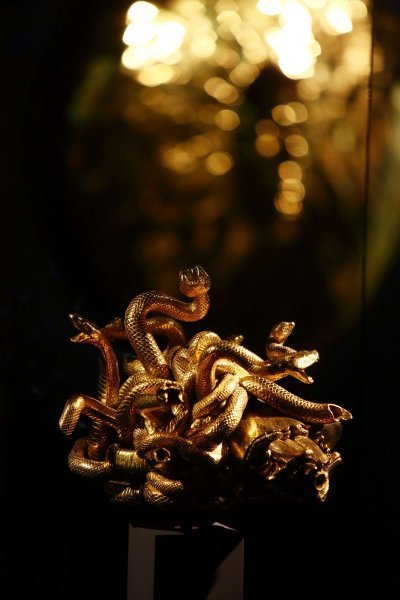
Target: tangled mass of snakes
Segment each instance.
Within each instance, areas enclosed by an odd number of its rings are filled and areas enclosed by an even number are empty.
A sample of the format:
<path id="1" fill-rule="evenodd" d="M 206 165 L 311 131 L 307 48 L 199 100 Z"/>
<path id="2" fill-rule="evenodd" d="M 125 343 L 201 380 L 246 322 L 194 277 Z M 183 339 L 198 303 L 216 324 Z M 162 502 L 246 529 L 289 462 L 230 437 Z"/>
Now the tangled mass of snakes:
<path id="1" fill-rule="evenodd" d="M 319 359 L 316 350 L 297 351 L 285 344 L 294 327 L 294 322 L 282 322 L 272 327 L 266 345 L 266 357 L 262 358 L 242 345 L 242 335 L 223 339 L 212 331 L 200 331 L 188 341 L 181 323 L 201 320 L 208 312 L 211 281 L 204 269 L 198 266 L 179 272 L 179 290 L 187 298 L 183 301 L 160 292 L 150 291 L 138 295 L 129 303 L 124 320 L 118 318 L 101 328 L 76 314 L 71 314 L 70 319 L 78 332 L 71 341 L 95 346 L 99 355 L 99 387 L 97 398 L 81 393 L 67 400 L 59 422 L 62 433 L 71 436 L 83 414 L 89 424 L 86 437 L 76 439 L 67 461 L 72 472 L 100 481 L 113 502 L 133 507 L 144 506 L 161 509 L 196 510 L 228 509 L 253 499 L 263 499 L 277 493 L 324 500 L 328 494 L 330 473 L 341 460 L 340 454 L 333 449 L 341 434 L 341 421 L 351 419 L 351 413 L 336 404 L 311 402 L 294 395 L 275 382 L 290 375 L 305 383 L 313 382 L 305 370 Z M 125 359 L 121 370 L 115 346 L 120 339 L 129 342 L 135 353 Z"/>

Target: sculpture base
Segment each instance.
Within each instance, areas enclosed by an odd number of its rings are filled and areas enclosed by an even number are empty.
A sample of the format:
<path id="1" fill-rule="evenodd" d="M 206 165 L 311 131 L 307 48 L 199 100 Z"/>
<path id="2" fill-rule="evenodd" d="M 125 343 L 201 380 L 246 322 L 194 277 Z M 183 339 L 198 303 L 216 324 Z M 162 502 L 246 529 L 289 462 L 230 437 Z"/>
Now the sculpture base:
<path id="1" fill-rule="evenodd" d="M 244 540 L 242 534 L 215 523 L 209 526 L 184 532 L 179 531 L 151 529 L 130 526 L 129 537 L 127 600 L 161 600 L 170 597 L 176 600 L 190 597 L 194 600 L 206 599 L 211 600 L 243 600 L 244 554 Z"/>

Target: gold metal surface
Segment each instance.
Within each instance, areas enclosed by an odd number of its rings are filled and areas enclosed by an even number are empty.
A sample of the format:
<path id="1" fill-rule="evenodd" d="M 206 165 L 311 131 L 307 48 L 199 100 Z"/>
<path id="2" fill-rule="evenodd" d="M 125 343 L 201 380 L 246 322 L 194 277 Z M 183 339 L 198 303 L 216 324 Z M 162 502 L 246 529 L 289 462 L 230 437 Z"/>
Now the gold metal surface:
<path id="1" fill-rule="evenodd" d="M 59 422 L 61 430 L 67 435 L 73 434 L 82 413 L 92 422 L 88 436 L 76 441 L 70 453 L 68 465 L 73 472 L 102 481 L 113 502 L 136 507 L 146 505 L 158 508 L 199 509 L 229 508 L 250 499 L 262 499 L 282 491 L 297 496 L 309 495 L 322 501 L 327 497 L 331 470 L 340 462 L 340 453 L 332 451 L 341 434 L 341 422 L 352 418 L 350 412 L 336 404 L 311 402 L 292 394 L 274 381 L 290 375 L 307 384 L 313 381 L 305 370 L 319 359 L 316 350 L 297 351 L 285 344 L 294 327 L 293 322 L 283 322 L 273 326 L 267 341 L 265 359 L 242 346 L 243 336 L 236 335 L 224 340 L 211 331 L 200 331 L 187 342 L 180 321 L 197 321 L 205 316 L 209 307 L 210 278 L 200 266 L 179 273 L 179 289 L 191 301 L 185 302 L 160 292 L 145 292 L 134 298 L 127 309 L 124 322 L 118 318 L 102 328 L 77 315 L 69 316 L 79 332 L 71 341 L 91 344 L 98 349 L 100 357 L 99 391 L 97 399 L 81 393 L 68 399 Z M 135 352 L 135 358 L 124 363 L 125 379 L 121 386 L 118 361 L 112 345 L 115 340 L 129 340 Z M 158 341 L 159 335 L 167 339 L 167 347 L 162 349 Z"/>

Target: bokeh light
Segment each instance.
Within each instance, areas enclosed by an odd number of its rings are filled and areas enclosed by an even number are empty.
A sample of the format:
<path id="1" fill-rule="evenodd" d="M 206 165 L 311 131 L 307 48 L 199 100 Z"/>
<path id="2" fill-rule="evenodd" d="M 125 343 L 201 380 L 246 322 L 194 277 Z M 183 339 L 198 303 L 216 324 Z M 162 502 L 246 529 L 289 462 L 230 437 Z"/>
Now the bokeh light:
<path id="1" fill-rule="evenodd" d="M 127 47 L 121 57 L 122 67 L 142 86 L 149 89 L 149 95 L 139 95 L 148 110 L 170 119 L 176 126 L 191 124 L 192 132 L 178 143 L 168 142 L 160 154 L 162 164 L 168 169 L 191 176 L 199 183 L 197 173 L 202 164 L 208 175 L 216 178 L 231 171 L 235 161 L 232 151 L 235 132 L 240 130 L 242 120 L 240 108 L 246 100 L 246 93 L 267 67 L 275 68 L 285 77 L 296 82 L 290 97 L 272 107 L 255 123 L 253 147 L 260 160 L 279 160 L 279 177 L 283 180 L 304 180 L 304 167 L 287 158 L 309 163 L 314 159 L 314 134 L 322 122 L 332 121 L 332 142 L 340 152 L 350 152 L 354 145 L 354 136 L 348 128 L 336 121 L 344 117 L 346 96 L 367 76 L 369 67 L 369 23 L 367 5 L 361 0 L 243 0 L 210 0 L 205 3 L 194 0 L 171 0 L 163 5 L 139 1 L 129 6 L 123 40 Z M 305 189 L 295 203 L 292 191 L 278 186 L 280 191 L 273 202 L 277 212 L 295 219 L 302 214 Z M 284 170 L 297 170 L 297 176 L 282 176 Z M 168 95 L 159 101 L 159 91 L 168 88 Z M 221 137 L 216 137 L 216 127 Z"/>
<path id="2" fill-rule="evenodd" d="M 273 244 L 293 246 L 305 239 L 308 227 L 316 234 L 320 223 L 328 220 L 332 229 L 343 222 L 348 229 L 361 202 L 366 90 L 370 53 L 370 19 L 366 2 L 358 0 L 166 0 L 162 2 L 135 2 L 127 9 L 125 22 L 121 22 L 119 65 L 102 57 L 89 66 L 85 83 L 70 110 L 79 131 L 95 132 L 93 106 L 98 106 L 96 120 L 119 131 L 107 146 L 116 150 L 104 153 L 99 161 L 105 163 L 102 173 L 92 165 L 80 184 L 87 194 L 113 194 L 113 184 L 122 178 L 125 188 L 117 201 L 116 216 L 123 233 L 134 227 L 131 259 L 161 288 L 172 289 L 176 272 L 184 261 L 212 262 L 227 281 L 244 262 L 255 259 L 256 248 L 262 249 L 262 256 L 273 254 Z M 331 260 L 337 282 L 343 235 L 332 233 L 329 241 L 317 234 L 321 255 L 314 261 Z M 377 43 L 375 55 L 375 72 L 386 68 Z M 115 161 L 115 172 L 107 184 L 107 170 Z M 344 287 L 331 285 L 334 294 L 345 294 Z M 393 91 L 393 111 L 400 102 Z"/>

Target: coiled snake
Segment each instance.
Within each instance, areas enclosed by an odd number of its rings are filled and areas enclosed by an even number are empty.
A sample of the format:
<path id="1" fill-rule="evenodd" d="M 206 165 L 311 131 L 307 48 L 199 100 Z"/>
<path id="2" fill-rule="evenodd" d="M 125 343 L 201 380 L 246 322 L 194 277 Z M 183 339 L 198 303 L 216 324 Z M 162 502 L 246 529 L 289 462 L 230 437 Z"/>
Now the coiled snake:
<path id="1" fill-rule="evenodd" d="M 60 418 L 60 428 L 67 436 L 73 433 L 82 413 L 92 421 L 89 436 L 76 441 L 69 455 L 69 467 L 74 472 L 102 482 L 115 503 L 136 506 L 144 504 L 159 508 L 179 507 L 192 509 L 231 506 L 246 499 L 246 494 L 263 497 L 276 491 L 283 482 L 297 494 L 296 482 L 301 472 L 304 481 L 309 481 L 315 497 L 324 500 L 328 491 L 329 473 L 340 460 L 340 455 L 332 450 L 340 435 L 339 423 L 351 418 L 349 411 L 335 404 L 309 402 L 289 392 L 275 381 L 291 375 L 307 384 L 313 380 L 305 370 L 319 359 L 316 350 L 297 351 L 284 345 L 295 324 L 291 322 L 283 322 L 273 326 L 267 340 L 265 359 L 242 346 L 243 336 L 236 336 L 223 340 L 214 332 L 200 331 L 187 342 L 181 323 L 200 320 L 208 313 L 211 279 L 201 266 L 179 272 L 179 290 L 190 301 L 183 301 L 163 293 L 154 291 L 138 294 L 127 307 L 124 320 L 117 318 L 101 328 L 77 315 L 71 315 L 71 322 L 80 331 L 71 341 L 92 344 L 99 352 L 100 362 L 98 398 L 81 393 L 68 399 Z M 121 386 L 119 362 L 113 347 L 115 340 L 129 342 L 135 354 L 132 359 L 124 361 L 125 378 Z M 158 341 L 159 336 L 166 337 L 167 345 L 162 349 Z"/>

